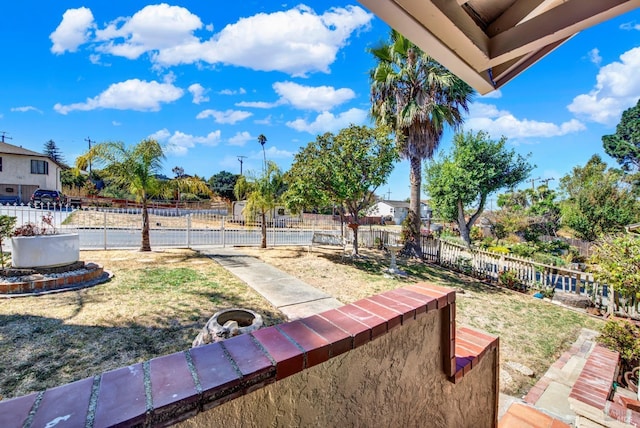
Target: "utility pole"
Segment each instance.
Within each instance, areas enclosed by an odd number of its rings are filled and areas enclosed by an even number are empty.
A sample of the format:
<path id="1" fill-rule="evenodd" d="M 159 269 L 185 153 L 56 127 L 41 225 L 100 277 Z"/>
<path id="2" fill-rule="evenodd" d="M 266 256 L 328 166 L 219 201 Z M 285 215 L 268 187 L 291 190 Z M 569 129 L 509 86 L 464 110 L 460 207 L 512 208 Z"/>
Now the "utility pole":
<path id="1" fill-rule="evenodd" d="M 90 149 L 91 151 L 92 143 L 95 143 L 95 141 L 93 141 L 88 137 L 84 139 L 84 140 L 88 142 L 89 151 Z M 91 176 L 92 169 L 91 160 L 90 158 L 89 160 L 89 176 Z"/>
<path id="2" fill-rule="evenodd" d="M 390 200 L 390 196 L 391 192 L 390 187 L 386 193 L 387 193 L 387 200 Z"/>
<path id="3" fill-rule="evenodd" d="M 238 156 L 238 160 L 240 163 L 240 176 L 244 175 L 243 174 L 243 159 L 247 157 L 248 156 Z"/>
<path id="4" fill-rule="evenodd" d="M 7 139 L 11 140 L 13 138 L 11 137 L 6 137 L 6 134 L 9 132 L 4 131 L 0 131 L 1 135 L 1 142 L 4 143 L 5 141 L 5 139 Z"/>
<path id="5" fill-rule="evenodd" d="M 546 186 L 547 186 L 549 181 L 555 180 L 554 179 L 552 176 L 551 178 L 541 179 L 539 180 Z"/>
<path id="6" fill-rule="evenodd" d="M 535 186 L 534 185 L 535 181 L 541 180 L 541 179 L 539 176 L 538 178 L 526 180 L 529 182 L 531 182 L 532 188 L 532 190 L 535 190 Z"/>

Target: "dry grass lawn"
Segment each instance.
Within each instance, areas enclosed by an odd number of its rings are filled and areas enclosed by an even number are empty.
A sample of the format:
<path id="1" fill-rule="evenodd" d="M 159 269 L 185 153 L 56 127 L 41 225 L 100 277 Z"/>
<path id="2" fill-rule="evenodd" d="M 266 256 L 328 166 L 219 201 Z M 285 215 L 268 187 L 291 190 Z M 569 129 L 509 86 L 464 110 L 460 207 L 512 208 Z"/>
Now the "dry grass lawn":
<path id="1" fill-rule="evenodd" d="M 96 261 L 115 276 L 110 282 L 85 290 L 43 296 L 0 300 L 0 394 L 6 399 L 97 374 L 104 371 L 188 348 L 202 326 L 216 311 L 231 307 L 245 307 L 261 312 L 267 325 L 284 321 L 283 316 L 260 296 L 210 259 L 188 250 L 165 250 L 146 253 L 131 250 L 81 252 L 82 261 Z M 260 258 L 347 303 L 413 282 L 424 281 L 457 288 L 457 317 L 459 323 L 499 335 L 501 366 L 509 371 L 504 363 L 512 361 L 524 364 L 535 372 L 533 379 L 511 371 L 512 382 L 501 382 L 501 392 L 517 395 L 525 393 L 568 346 L 574 341 L 582 327 L 598 329 L 601 321 L 529 296 L 487 285 L 470 278 L 418 261 L 399 260 L 400 267 L 409 274 L 404 279 L 385 274 L 390 259 L 383 252 L 366 250 L 361 258 L 341 258 L 339 250 L 315 248 L 310 254 L 306 247 L 286 248 L 241 248 L 243 252 Z"/>

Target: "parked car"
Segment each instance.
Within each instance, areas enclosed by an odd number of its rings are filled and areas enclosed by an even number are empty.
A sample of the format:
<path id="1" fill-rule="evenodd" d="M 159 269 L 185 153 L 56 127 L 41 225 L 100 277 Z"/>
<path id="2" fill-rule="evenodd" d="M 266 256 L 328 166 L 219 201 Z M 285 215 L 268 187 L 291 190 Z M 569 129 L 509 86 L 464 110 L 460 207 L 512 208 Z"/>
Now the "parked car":
<path id="1" fill-rule="evenodd" d="M 45 206 L 49 204 L 63 205 L 67 204 L 67 197 L 61 192 L 57 190 L 39 189 L 35 190 L 30 199 L 29 206 L 33 207 L 36 206 Z"/>

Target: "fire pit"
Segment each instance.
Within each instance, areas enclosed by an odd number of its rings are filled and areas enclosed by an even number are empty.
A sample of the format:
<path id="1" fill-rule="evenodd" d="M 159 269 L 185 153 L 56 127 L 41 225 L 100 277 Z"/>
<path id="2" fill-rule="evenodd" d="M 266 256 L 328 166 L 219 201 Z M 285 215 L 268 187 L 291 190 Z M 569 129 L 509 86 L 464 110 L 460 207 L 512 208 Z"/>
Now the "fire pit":
<path id="1" fill-rule="evenodd" d="M 209 320 L 193 342 L 192 347 L 195 347 L 214 342 L 218 342 L 237 335 L 251 332 L 257 330 L 263 326 L 263 320 L 261 315 L 251 310 L 238 308 L 232 308 L 216 312 Z"/>

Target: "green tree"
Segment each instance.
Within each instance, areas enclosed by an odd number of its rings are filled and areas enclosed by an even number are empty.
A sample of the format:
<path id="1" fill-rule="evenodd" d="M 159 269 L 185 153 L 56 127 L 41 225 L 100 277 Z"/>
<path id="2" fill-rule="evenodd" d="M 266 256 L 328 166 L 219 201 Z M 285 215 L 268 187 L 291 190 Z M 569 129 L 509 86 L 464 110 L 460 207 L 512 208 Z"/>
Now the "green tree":
<path id="1" fill-rule="evenodd" d="M 216 194 L 230 201 L 235 201 L 234 188 L 239 176 L 226 171 L 222 171 L 218 173 L 211 176 L 208 181 L 212 191 Z"/>
<path id="2" fill-rule="evenodd" d="M 470 246 L 470 229 L 483 211 L 489 195 L 501 189 L 514 187 L 525 180 L 532 168 L 525 158 L 511 150 L 505 149 L 506 137 L 496 141 L 490 140 L 488 134 L 482 131 L 477 133 L 459 133 L 455 135 L 451 152 L 441 156 L 440 160 L 431 162 L 426 169 L 427 182 L 425 188 L 431 199 L 437 214 L 450 221 L 457 221 L 462 239 Z M 472 213 L 467 219 L 466 210 L 472 207 Z"/>
<path id="3" fill-rule="evenodd" d="M 245 219 L 254 218 L 260 215 L 261 223 L 261 233 L 262 235 L 261 248 L 267 248 L 267 215 L 273 212 L 279 202 L 283 192 L 284 187 L 282 172 L 274 162 L 268 162 L 265 169 L 260 176 L 254 177 L 241 176 L 236 183 L 234 191 L 238 200 L 242 200 L 246 199 L 247 203 L 242 213 Z"/>
<path id="4" fill-rule="evenodd" d="M 3 270 L 5 267 L 5 255 L 2 249 L 3 243 L 4 240 L 12 235 L 17 219 L 15 216 L 4 215 L 0 215 L 0 263 Z"/>
<path id="5" fill-rule="evenodd" d="M 640 238 L 629 234 L 608 236 L 600 239 L 593 248 L 593 253 L 589 260 L 589 269 L 594 275 L 594 279 L 601 283 L 606 284 L 622 297 L 629 298 L 636 300 L 640 297 Z"/>
<path id="6" fill-rule="evenodd" d="M 44 145 L 44 153 L 47 157 L 61 165 L 65 165 L 65 161 L 61 152 L 54 140 L 48 140 Z"/>
<path id="7" fill-rule="evenodd" d="M 354 238 L 354 254 L 358 253 L 357 227 L 360 215 L 375 202 L 375 192 L 378 187 L 385 183 L 393 168 L 394 162 L 399 158 L 388 127 L 372 128 L 352 125 L 343 129 L 336 135 L 328 133 L 318 136 L 315 141 L 309 143 L 296 154 L 291 168 L 284 177 L 290 188 L 285 195 L 286 205 L 296 211 L 313 206 L 325 206 L 332 203 L 337 205 L 343 218 L 347 214 L 353 216 Z"/>
<path id="8" fill-rule="evenodd" d="M 410 209 L 413 222 L 410 232 L 417 243 L 420 232 L 420 193 L 422 185 L 422 160 L 431 158 L 440 142 L 446 125 L 456 128 L 463 122 L 462 112 L 467 110 L 473 94 L 472 88 L 395 30 L 392 30 L 390 44 L 383 44 L 371 50 L 378 64 L 370 71 L 371 91 L 371 115 L 378 125 L 388 125 L 392 127 L 401 156 L 409 160 L 410 168 Z"/>
<path id="9" fill-rule="evenodd" d="M 616 128 L 616 133 L 611 135 L 606 135 L 602 137 L 603 145 L 606 153 L 615 159 L 622 167 L 626 171 L 638 171 L 640 168 L 640 99 L 634 108 L 632 107 L 623 112 L 621 119 Z"/>
<path id="10" fill-rule="evenodd" d="M 266 171 L 267 167 L 266 155 L 265 146 L 267 140 L 266 136 L 262 134 L 261 133 L 258 137 L 258 141 L 260 145 L 261 143 L 263 153 L 264 163 L 263 167 Z"/>
<path id="11" fill-rule="evenodd" d="M 121 142 L 105 142 L 94 145 L 87 152 L 76 159 L 76 166 L 84 171 L 90 162 L 102 168 L 102 175 L 117 186 L 128 190 L 142 205 L 142 234 L 141 251 L 150 251 L 148 201 L 154 196 L 160 195 L 163 189 L 160 182 L 155 176 L 161 172 L 162 162 L 165 157 L 162 149 L 156 140 L 146 139 L 132 147 L 127 147 Z"/>
<path id="12" fill-rule="evenodd" d="M 598 155 L 594 155 L 583 168 L 578 166 L 560 180 L 560 188 L 563 198 L 561 204 L 562 224 L 574 230 L 578 238 L 591 241 L 608 234 L 622 231 L 625 225 L 638 222 L 640 212 L 638 202 L 630 187 L 622 181 L 622 171 L 615 169 L 609 169 Z"/>

